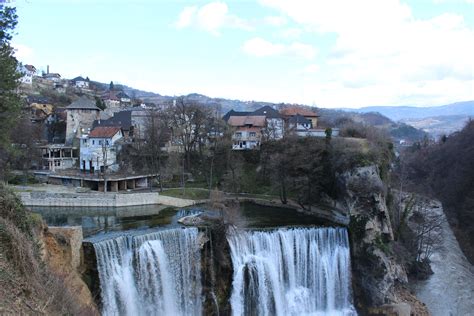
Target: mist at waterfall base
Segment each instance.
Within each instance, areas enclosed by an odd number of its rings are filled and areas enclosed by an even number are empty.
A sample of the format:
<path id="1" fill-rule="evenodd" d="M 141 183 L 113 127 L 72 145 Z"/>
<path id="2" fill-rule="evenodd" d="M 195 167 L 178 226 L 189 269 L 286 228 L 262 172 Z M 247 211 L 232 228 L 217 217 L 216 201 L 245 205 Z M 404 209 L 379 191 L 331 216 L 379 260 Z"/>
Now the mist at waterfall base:
<path id="1" fill-rule="evenodd" d="M 298 229 L 279 229 L 271 232 L 255 231 L 244 231 L 231 233 L 228 238 L 234 270 L 231 303 L 233 315 L 357 315 L 351 301 L 351 290 L 350 259 L 347 232 L 344 228 L 300 228 Z"/>
<path id="2" fill-rule="evenodd" d="M 202 311 L 202 306 L 200 268 L 200 253 L 197 240 L 199 231 L 195 228 L 165 230 L 138 236 L 123 236 L 94 243 L 100 281 L 103 308 L 102 315 L 200 315 Z"/>
<path id="3" fill-rule="evenodd" d="M 357 315 L 351 303 L 350 268 L 349 249 L 346 228 L 297 228 L 289 229 L 281 228 L 276 230 L 262 231 L 232 231 L 228 236 L 234 270 L 230 302 L 233 315 Z M 124 235 L 94 243 L 100 280 L 103 315 L 203 315 L 203 298 L 201 279 L 201 257 L 198 240 L 199 234 L 197 228 L 159 230 L 158 231 L 141 235 Z"/>

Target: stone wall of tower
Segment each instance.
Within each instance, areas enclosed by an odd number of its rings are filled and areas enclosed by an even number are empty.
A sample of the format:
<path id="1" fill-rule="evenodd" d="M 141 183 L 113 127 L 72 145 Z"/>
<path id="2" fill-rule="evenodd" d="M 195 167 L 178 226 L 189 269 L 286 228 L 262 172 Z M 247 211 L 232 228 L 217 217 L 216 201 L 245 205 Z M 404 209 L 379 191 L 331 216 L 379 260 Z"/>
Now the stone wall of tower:
<path id="1" fill-rule="evenodd" d="M 90 128 L 92 130 L 93 121 L 99 119 L 99 115 L 100 111 L 92 109 L 68 109 L 67 112 L 66 142 L 66 144 L 72 144 L 75 138 L 80 138 L 84 133 L 87 134 Z"/>

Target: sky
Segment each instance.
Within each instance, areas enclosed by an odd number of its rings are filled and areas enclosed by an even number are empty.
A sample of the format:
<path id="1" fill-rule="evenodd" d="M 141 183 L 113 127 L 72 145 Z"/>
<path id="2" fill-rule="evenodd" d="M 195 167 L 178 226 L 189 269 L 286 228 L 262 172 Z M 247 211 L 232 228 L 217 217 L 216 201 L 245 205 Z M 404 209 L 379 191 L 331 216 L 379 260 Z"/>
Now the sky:
<path id="1" fill-rule="evenodd" d="M 48 64 L 51 72 L 58 72 L 65 78 L 87 76 L 92 80 L 125 84 L 135 88 L 167 95 L 198 93 L 212 97 L 277 102 L 298 103 L 330 108 L 345 107 L 409 105 L 414 106 L 433 106 L 474 99 L 474 0 L 429 0 L 409 1 L 387 0 L 253 0 L 212 1 L 130 0 L 8 0 L 16 6 L 19 19 L 13 42 L 18 60 L 44 70 Z"/>

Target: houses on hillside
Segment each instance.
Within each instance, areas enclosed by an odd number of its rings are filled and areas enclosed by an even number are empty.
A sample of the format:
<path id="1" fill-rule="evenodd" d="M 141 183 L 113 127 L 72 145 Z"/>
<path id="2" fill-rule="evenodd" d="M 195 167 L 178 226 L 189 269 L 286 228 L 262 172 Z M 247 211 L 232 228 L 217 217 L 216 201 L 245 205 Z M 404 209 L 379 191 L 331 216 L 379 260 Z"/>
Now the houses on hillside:
<path id="1" fill-rule="evenodd" d="M 20 82 L 25 84 L 29 84 L 31 85 L 33 81 L 33 76 L 35 76 L 37 71 L 35 67 L 32 65 L 26 64 L 21 67 L 20 72 L 22 73 L 22 77 L 20 78 Z"/>
<path id="2" fill-rule="evenodd" d="M 61 75 L 58 73 L 45 73 L 44 75 L 43 73 L 43 78 L 48 81 L 56 82 L 60 82 L 61 80 Z"/>
<path id="3" fill-rule="evenodd" d="M 79 88 L 84 89 L 88 89 L 90 81 L 88 77 L 86 78 L 81 77 L 83 76 L 79 76 L 71 80 L 71 84 L 76 87 Z"/>
<path id="4" fill-rule="evenodd" d="M 112 117 L 108 119 L 104 120 L 97 120 L 93 122 L 93 128 L 101 126 L 115 127 L 119 127 L 122 129 L 123 135 L 125 141 L 133 141 L 135 138 L 135 130 L 139 128 L 138 124 L 133 121 L 132 115 L 133 111 L 129 110 L 124 110 L 119 112 L 114 113 Z"/>
<path id="5" fill-rule="evenodd" d="M 283 138 L 284 128 L 284 123 L 283 118 L 278 111 L 268 106 L 265 106 L 253 112 L 237 112 L 233 110 L 229 111 L 222 119 L 235 129 L 232 138 L 233 143 L 232 148 L 235 150 L 243 150 L 259 148 L 262 140 L 271 139 L 279 139 Z"/>
<path id="6" fill-rule="evenodd" d="M 289 134 L 294 134 L 301 137 L 326 137 L 326 129 L 318 128 L 318 115 L 312 111 L 308 109 L 300 107 L 291 107 L 285 108 L 279 111 L 269 106 L 265 106 L 253 112 L 239 112 L 232 110 L 225 114 L 223 118 L 234 130 L 232 138 L 232 150 L 239 150 L 258 149 L 263 141 L 270 140 L 275 140 L 280 139 Z M 332 129 L 332 136 L 338 136 L 338 129 Z"/>
<path id="7" fill-rule="evenodd" d="M 101 98 L 104 102 L 108 110 L 109 109 L 116 109 L 120 110 L 120 108 L 123 108 L 131 105 L 131 98 L 125 92 L 118 90 L 106 90 L 101 96 Z"/>

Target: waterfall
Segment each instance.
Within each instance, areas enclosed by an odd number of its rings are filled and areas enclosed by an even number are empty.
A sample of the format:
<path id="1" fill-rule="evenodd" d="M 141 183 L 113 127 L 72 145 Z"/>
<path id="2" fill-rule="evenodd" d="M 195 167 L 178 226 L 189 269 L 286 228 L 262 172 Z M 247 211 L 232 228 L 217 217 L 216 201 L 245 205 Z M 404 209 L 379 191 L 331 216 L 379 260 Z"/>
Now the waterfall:
<path id="1" fill-rule="evenodd" d="M 170 229 L 137 236 L 123 236 L 94 243 L 97 260 L 103 306 L 102 315 L 200 315 L 202 308 L 200 265 L 200 253 L 197 239 L 198 231 L 195 227 L 185 229 Z"/>
<path id="2" fill-rule="evenodd" d="M 280 229 L 272 231 L 234 231 L 229 234 L 228 239 L 231 251 L 231 257 L 234 269 L 231 299 L 232 315 L 357 315 L 351 301 L 351 290 L 350 259 L 347 232 L 344 228 L 296 228 L 294 229 Z"/>

